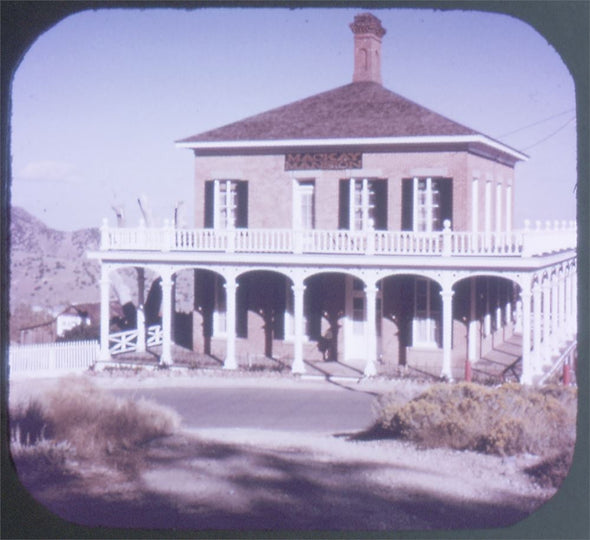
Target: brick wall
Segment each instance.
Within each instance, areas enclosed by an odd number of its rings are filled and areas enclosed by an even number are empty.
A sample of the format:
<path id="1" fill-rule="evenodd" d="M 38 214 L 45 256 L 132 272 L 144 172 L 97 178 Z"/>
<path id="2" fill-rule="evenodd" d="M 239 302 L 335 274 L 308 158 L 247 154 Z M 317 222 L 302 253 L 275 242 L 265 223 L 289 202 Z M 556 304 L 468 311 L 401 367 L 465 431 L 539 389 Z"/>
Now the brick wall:
<path id="1" fill-rule="evenodd" d="M 480 178 L 478 183 L 480 207 L 478 214 L 479 230 L 483 230 L 485 223 L 484 208 L 485 186 L 487 181 L 491 181 L 490 215 L 492 231 L 496 229 L 496 186 L 499 182 L 504 190 L 508 184 L 513 185 L 514 168 L 465 152 L 424 152 L 388 153 L 364 153 L 362 169 L 334 170 L 284 171 L 284 154 L 270 155 L 217 156 L 198 156 L 195 161 L 196 227 L 202 227 L 204 223 L 204 181 L 216 179 L 248 180 L 248 228 L 291 228 L 293 219 L 293 180 L 315 180 L 316 229 L 338 229 L 338 211 L 339 181 L 344 178 L 359 177 L 384 178 L 388 180 L 388 230 L 401 230 L 401 192 L 402 178 L 440 176 L 453 178 L 453 230 L 471 230 L 472 188 L 473 177 Z M 501 212 L 502 230 L 505 224 L 505 207 Z M 506 191 L 502 191 L 502 204 L 505 205 Z"/>

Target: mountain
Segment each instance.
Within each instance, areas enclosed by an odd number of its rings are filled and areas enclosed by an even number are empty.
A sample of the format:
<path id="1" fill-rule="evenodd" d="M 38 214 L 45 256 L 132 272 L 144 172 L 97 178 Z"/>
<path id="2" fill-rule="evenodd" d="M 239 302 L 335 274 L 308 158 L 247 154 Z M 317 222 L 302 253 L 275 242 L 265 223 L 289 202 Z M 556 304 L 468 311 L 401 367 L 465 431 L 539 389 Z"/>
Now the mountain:
<path id="1" fill-rule="evenodd" d="M 53 310 L 72 304 L 99 302 L 100 296 L 99 284 L 100 268 L 97 262 L 86 257 L 86 251 L 98 249 L 100 238 L 99 228 L 84 229 L 70 232 L 58 231 L 50 228 L 22 208 L 12 207 L 11 212 L 9 246 L 10 260 L 10 312 L 20 305 Z"/>
<path id="2" fill-rule="evenodd" d="M 10 311 L 12 315 L 16 308 L 25 306 L 34 310 L 40 309 L 55 312 L 72 304 L 100 303 L 100 266 L 98 262 L 87 258 L 87 251 L 98 250 L 100 242 L 100 232 L 98 228 L 84 229 L 70 232 L 58 231 L 50 228 L 22 208 L 12 207 L 11 212 L 10 235 Z M 111 277 L 111 302 L 121 301 L 126 295 L 122 292 L 129 291 L 133 303 L 137 305 L 137 273 L 131 268 L 124 268 Z M 186 271 L 180 273 L 176 281 L 176 310 L 186 312 L 191 311 L 193 290 L 192 274 Z M 152 272 L 146 271 L 146 295 L 157 276 Z"/>

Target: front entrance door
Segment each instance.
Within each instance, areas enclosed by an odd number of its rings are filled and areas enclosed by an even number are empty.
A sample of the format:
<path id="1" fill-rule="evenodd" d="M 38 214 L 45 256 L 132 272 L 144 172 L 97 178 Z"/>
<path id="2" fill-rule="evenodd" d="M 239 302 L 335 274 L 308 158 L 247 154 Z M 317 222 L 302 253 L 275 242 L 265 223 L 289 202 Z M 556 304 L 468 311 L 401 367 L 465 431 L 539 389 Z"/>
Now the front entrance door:
<path id="1" fill-rule="evenodd" d="M 344 361 L 353 363 L 363 367 L 367 359 L 367 352 L 368 334 L 369 328 L 367 320 L 367 307 L 363 281 L 347 275 L 346 282 L 346 313 L 344 329 Z M 375 329 L 377 334 L 377 347 L 379 355 L 381 346 L 380 332 L 381 312 L 381 292 L 378 290 L 377 297 Z"/>

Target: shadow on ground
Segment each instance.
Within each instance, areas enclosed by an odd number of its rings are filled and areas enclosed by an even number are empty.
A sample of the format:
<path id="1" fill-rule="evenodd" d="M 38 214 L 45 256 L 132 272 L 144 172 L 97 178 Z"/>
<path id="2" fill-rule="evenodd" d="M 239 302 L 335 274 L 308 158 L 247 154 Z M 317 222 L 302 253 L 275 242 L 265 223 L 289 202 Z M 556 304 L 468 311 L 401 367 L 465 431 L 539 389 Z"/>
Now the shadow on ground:
<path id="1" fill-rule="evenodd" d="M 112 527 L 235 530 L 382 530 L 486 528 L 507 526 L 525 517 L 544 501 L 535 498 L 497 492 L 486 501 L 478 501 L 444 491 L 449 479 L 442 472 L 434 481 L 432 471 L 392 462 L 388 464 L 350 459 L 333 461 L 326 455 L 287 446 L 269 449 L 205 440 L 182 434 L 148 444 L 135 458 L 109 465 L 111 473 L 87 466 L 75 477 L 54 477 L 41 482 L 27 482 L 27 487 L 36 499 L 62 518 L 83 525 Z M 427 475 L 430 483 L 442 489 L 426 489 L 422 479 Z M 388 484 L 388 479 L 405 478 Z M 412 473 L 419 481 L 411 483 Z"/>

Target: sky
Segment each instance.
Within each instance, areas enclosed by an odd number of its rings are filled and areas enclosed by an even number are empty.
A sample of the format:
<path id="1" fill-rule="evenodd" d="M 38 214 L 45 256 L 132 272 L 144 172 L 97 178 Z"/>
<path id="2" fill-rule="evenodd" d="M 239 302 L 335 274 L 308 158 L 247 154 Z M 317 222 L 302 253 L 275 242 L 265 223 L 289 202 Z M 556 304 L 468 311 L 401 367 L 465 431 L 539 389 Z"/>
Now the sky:
<path id="1" fill-rule="evenodd" d="M 175 147 L 177 140 L 352 82 L 354 38 L 349 26 L 359 9 L 230 8 L 193 9 L 100 9 L 71 15 L 41 35 L 26 53 L 14 76 L 12 88 L 11 205 L 21 206 L 53 228 L 67 230 L 99 226 L 105 216 L 115 225 L 114 205 L 124 207 L 128 226 L 139 223 L 138 197 L 143 196 L 156 219 L 172 218 L 175 205 L 181 202 L 187 226 L 194 227 L 193 158 L 190 150 Z M 386 29 L 381 53 L 384 87 L 527 154 L 531 159 L 516 166 L 515 195 L 515 227 L 522 227 L 524 219 L 575 220 L 576 132 L 574 83 L 563 61 L 543 36 L 524 22 L 506 15 L 469 11 L 388 8 L 372 10 Z"/>

